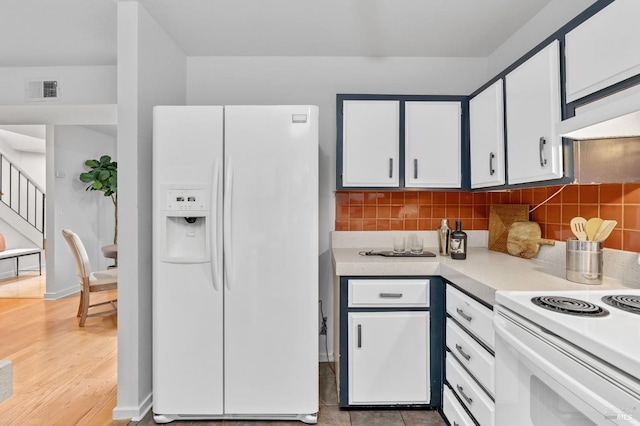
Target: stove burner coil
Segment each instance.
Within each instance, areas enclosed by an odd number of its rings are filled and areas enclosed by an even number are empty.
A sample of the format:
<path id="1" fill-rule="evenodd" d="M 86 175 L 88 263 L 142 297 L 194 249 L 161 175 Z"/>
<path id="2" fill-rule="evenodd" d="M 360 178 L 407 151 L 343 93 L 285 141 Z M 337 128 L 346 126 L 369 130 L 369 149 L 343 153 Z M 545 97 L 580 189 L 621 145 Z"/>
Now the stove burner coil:
<path id="1" fill-rule="evenodd" d="M 567 297 L 555 296 L 541 296 L 532 298 L 531 301 L 535 304 L 545 309 L 556 312 L 561 313 L 579 316 L 600 317 L 607 316 L 609 311 L 599 306 L 589 302 L 577 299 Z"/>
<path id="2" fill-rule="evenodd" d="M 602 297 L 602 301 L 607 304 L 614 307 L 618 308 L 622 310 L 636 314 L 640 314 L 640 296 L 632 295 L 611 295 Z"/>

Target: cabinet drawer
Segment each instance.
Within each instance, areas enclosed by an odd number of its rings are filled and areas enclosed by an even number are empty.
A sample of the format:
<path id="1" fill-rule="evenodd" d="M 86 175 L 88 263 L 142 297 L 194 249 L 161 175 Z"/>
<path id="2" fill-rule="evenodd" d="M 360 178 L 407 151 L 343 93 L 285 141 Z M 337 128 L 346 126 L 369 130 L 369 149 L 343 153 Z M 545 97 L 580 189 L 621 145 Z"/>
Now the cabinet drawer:
<path id="1" fill-rule="evenodd" d="M 495 396 L 495 358 L 484 348 L 452 320 L 448 318 L 446 328 L 446 344 L 449 349 L 456 357 L 472 374 L 485 388 L 489 392 L 491 396 Z"/>
<path id="2" fill-rule="evenodd" d="M 398 307 L 425 307 L 429 306 L 429 280 L 425 279 L 421 280 L 417 279 L 393 279 L 377 280 L 355 279 L 348 282 L 348 302 L 349 307 L 377 307 L 381 306 Z"/>
<path id="3" fill-rule="evenodd" d="M 494 348 L 494 335 L 492 319 L 493 315 L 492 311 L 463 293 L 449 285 L 448 284 L 446 292 L 446 305 L 447 313 L 458 321 L 465 328 L 475 335 L 480 340 L 492 349 Z"/>
<path id="4" fill-rule="evenodd" d="M 454 358 L 447 354 L 446 359 L 446 379 L 452 388 L 460 398 L 463 403 L 476 419 L 480 426 L 493 426 L 495 419 L 495 404 L 483 390 L 474 381 Z"/>
<path id="5" fill-rule="evenodd" d="M 475 426 L 475 424 L 447 385 L 443 385 L 443 412 L 447 420 L 451 426 Z"/>

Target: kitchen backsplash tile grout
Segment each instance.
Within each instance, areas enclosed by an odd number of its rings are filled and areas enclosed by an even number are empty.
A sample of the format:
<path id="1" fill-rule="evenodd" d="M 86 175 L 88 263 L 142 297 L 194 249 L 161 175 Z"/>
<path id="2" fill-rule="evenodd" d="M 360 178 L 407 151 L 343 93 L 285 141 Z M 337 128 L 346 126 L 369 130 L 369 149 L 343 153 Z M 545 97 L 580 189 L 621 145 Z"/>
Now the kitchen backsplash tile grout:
<path id="1" fill-rule="evenodd" d="M 534 207 L 558 191 L 562 186 L 537 187 L 491 192 L 437 191 L 337 191 L 335 196 L 336 206 L 335 231 L 435 230 L 443 217 L 452 223 L 460 219 L 465 230 L 488 230 L 490 205 L 495 204 L 527 204 Z M 563 241 L 574 236 L 569 227 L 569 221 L 573 216 L 594 217 L 616 220 L 618 224 L 604 244 L 606 248 L 635 252 L 640 252 L 640 183 L 617 184 L 568 185 L 543 205 L 532 212 L 530 219 L 541 224 L 543 237 Z"/>

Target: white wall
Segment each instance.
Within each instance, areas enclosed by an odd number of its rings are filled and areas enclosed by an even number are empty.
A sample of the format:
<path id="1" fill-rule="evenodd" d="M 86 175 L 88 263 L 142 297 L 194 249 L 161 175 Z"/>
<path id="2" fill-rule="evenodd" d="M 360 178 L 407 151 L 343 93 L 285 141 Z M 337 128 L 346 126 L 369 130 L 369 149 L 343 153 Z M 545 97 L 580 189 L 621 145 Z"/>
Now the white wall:
<path id="1" fill-rule="evenodd" d="M 5 158 L 23 171 L 41 188 L 45 188 L 46 184 L 46 154 L 33 152 L 15 150 L 0 137 L 0 152 Z"/>
<path id="2" fill-rule="evenodd" d="M 186 99 L 186 58 L 183 53 L 159 26 L 137 2 L 118 2 L 118 121 L 119 185 L 119 245 L 118 374 L 117 405 L 113 413 L 113 418 L 139 420 L 151 408 L 152 374 L 152 353 L 151 294 L 152 272 L 151 263 L 152 245 L 151 225 L 152 127 L 152 106 L 163 104 L 184 104 Z"/>
<path id="3" fill-rule="evenodd" d="M 20 154 L 19 159 L 16 160 L 18 165 L 39 187 L 44 189 L 46 186 L 46 154 L 33 152 L 22 151 Z"/>
<path id="4" fill-rule="evenodd" d="M 58 238 L 48 242 L 47 253 L 55 253 L 47 273 L 47 287 L 44 299 L 56 299 L 68 294 L 79 291 L 79 281 L 75 273 L 75 266 L 71 252 L 61 233 L 62 229 L 70 229 L 79 235 L 87 251 L 93 270 L 106 269 L 112 262 L 103 257 L 100 248 L 112 243 L 114 228 L 114 208 L 110 198 L 97 191 L 85 191 L 86 185 L 79 180 L 80 173 L 87 171 L 84 162 L 88 159 L 96 159 L 103 155 L 109 155 L 116 159 L 116 139 L 112 136 L 80 126 L 69 126 L 61 125 L 54 128 L 53 156 L 55 172 L 65 176 L 56 178 L 49 187 L 54 187 L 55 203 L 49 206 L 56 220 L 50 224 L 52 231 Z"/>
<path id="5" fill-rule="evenodd" d="M 517 32 L 497 49 L 488 57 L 488 76 L 487 80 L 501 72 L 506 68 L 567 23 L 598 0 L 553 0 Z"/>
<path id="6" fill-rule="evenodd" d="M 26 102 L 25 97 L 25 81 L 29 79 L 44 80 L 58 80 L 60 95 L 58 101 L 45 103 L 50 104 L 116 104 L 116 66 L 75 66 L 73 67 L 22 67 L 0 68 L 0 105 L 19 105 L 24 104 L 35 105 L 44 104 L 45 102 Z"/>
<path id="7" fill-rule="evenodd" d="M 318 105 L 320 109 L 320 266 L 320 298 L 323 302 L 324 313 L 329 322 L 328 346 L 329 358 L 333 353 L 333 301 L 332 280 L 333 274 L 330 256 L 330 232 L 334 230 L 335 214 L 334 193 L 335 189 L 336 143 L 336 93 L 389 94 L 467 95 L 486 81 L 486 60 L 481 58 L 398 58 L 332 57 L 190 57 L 187 61 L 187 103 L 195 105 L 204 104 L 224 105 L 229 104 L 309 104 Z M 326 360 L 324 339 L 320 339 L 320 358 Z"/>

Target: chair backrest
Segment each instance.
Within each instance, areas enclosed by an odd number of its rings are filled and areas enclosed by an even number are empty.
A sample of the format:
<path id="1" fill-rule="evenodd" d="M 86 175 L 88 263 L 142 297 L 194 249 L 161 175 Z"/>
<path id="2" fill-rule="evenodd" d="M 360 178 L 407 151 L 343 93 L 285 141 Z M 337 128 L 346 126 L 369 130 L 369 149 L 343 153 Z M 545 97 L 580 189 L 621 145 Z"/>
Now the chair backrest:
<path id="1" fill-rule="evenodd" d="M 70 247 L 76 264 L 76 272 L 80 279 L 89 278 L 91 270 L 89 259 L 85 248 L 81 240 L 77 234 L 72 231 L 67 229 L 63 229 L 62 234 Z"/>

